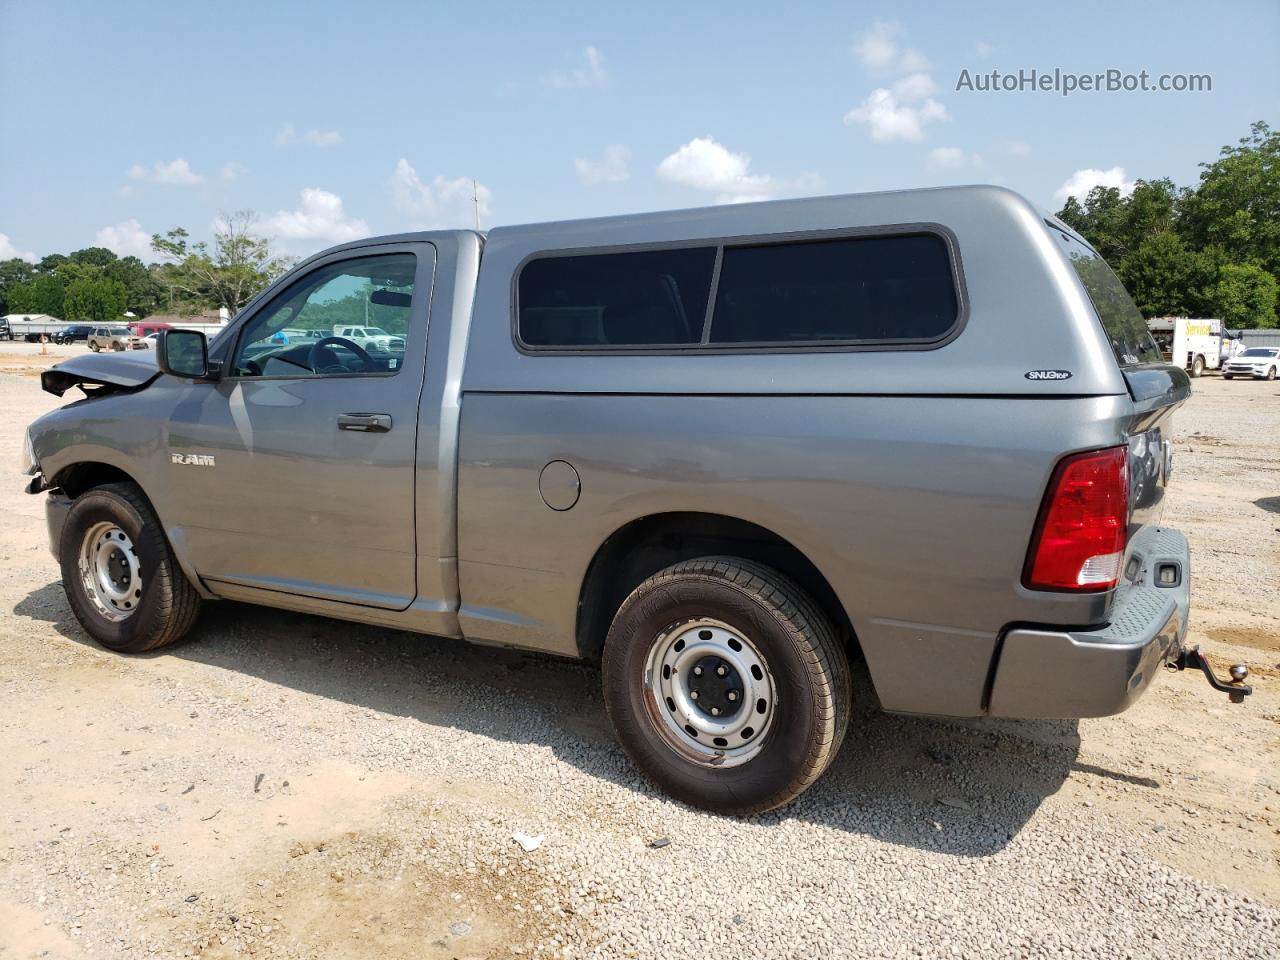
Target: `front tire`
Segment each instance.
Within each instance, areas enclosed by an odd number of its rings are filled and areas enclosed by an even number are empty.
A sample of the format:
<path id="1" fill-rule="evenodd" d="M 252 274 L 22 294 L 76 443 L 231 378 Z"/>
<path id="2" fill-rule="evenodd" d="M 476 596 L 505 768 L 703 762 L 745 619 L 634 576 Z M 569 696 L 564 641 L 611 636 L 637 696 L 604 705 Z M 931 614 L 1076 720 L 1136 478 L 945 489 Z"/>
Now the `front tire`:
<path id="1" fill-rule="evenodd" d="M 603 686 L 607 711 L 628 757 L 661 789 L 684 802 L 721 813 L 744 816 L 761 813 L 789 802 L 814 783 L 834 759 L 847 729 L 851 695 L 847 660 L 829 620 L 796 584 L 765 566 L 732 557 L 705 557 L 670 566 L 642 582 L 621 605 L 610 629 L 603 656 Z"/>
<path id="2" fill-rule="evenodd" d="M 1265 379 L 1269 381 L 1275 381 L 1277 374 L 1277 368 L 1273 365 L 1268 371 L 1266 375 Z"/>
<path id="3" fill-rule="evenodd" d="M 159 521 L 139 487 L 131 483 L 117 483 L 94 488 L 78 497 L 68 513 L 59 542 L 59 556 L 64 588 L 73 611 L 84 629 L 103 646 L 118 652 L 139 653 L 157 649 L 181 639 L 193 625 L 200 607 L 200 597 L 179 567 Z"/>
<path id="4" fill-rule="evenodd" d="M 95 353 L 99 352 L 101 348 L 96 342 L 90 342 L 88 346 L 91 351 Z"/>

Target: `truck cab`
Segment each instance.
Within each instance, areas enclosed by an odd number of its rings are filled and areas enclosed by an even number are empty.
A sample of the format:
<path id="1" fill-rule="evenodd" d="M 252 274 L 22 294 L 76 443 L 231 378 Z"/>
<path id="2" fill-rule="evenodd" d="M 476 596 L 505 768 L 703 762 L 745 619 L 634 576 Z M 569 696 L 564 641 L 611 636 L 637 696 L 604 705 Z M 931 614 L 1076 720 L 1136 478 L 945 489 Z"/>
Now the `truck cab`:
<path id="1" fill-rule="evenodd" d="M 32 492 L 45 494 L 51 541 L 74 613 L 96 640 L 123 653 L 156 649 L 188 632 L 202 603 L 225 598 L 598 662 L 609 716 L 629 757 L 674 797 L 728 813 L 751 814 L 789 801 L 826 770 L 850 724 L 850 659 L 865 660 L 880 707 L 897 712 L 966 717 L 1100 717 L 1129 707 L 1164 665 L 1185 665 L 1190 561 L 1186 538 L 1160 521 L 1172 464 L 1171 419 L 1191 391 L 1185 371 L 1164 362 L 1120 281 L 1082 238 L 1006 189 L 967 187 L 786 201 L 472 231 L 410 233 L 345 244 L 309 258 L 261 294 L 211 341 L 197 331 L 165 330 L 154 356 L 70 359 L 42 375 L 44 389 L 89 395 L 31 425 L 27 456 Z"/>

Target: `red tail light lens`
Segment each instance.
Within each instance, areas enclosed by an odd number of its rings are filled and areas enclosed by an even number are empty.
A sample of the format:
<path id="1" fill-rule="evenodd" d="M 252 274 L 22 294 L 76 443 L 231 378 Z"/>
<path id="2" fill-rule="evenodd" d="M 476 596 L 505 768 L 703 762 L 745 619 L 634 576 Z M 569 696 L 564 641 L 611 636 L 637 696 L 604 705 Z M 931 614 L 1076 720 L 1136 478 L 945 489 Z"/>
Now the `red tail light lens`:
<path id="1" fill-rule="evenodd" d="M 1118 584 L 1126 545 L 1128 496 L 1127 447 L 1118 447 L 1069 456 L 1060 462 L 1054 472 L 1032 542 L 1024 582 L 1031 589 L 1090 591 L 1110 589 Z"/>

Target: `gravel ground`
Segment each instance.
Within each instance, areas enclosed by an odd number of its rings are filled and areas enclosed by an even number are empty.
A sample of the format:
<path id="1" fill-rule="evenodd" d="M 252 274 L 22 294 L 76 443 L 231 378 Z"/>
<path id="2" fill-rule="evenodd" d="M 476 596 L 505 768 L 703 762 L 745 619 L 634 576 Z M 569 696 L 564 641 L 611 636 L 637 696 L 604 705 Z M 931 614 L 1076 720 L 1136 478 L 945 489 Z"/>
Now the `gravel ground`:
<path id="1" fill-rule="evenodd" d="M 798 957 L 1274 957 L 1280 954 L 1280 715 L 1275 700 L 1280 654 L 1280 386 L 1204 379 L 1179 418 L 1175 481 L 1166 519 L 1191 536 L 1194 564 L 1193 638 L 1222 661 L 1253 664 L 1256 695 L 1237 708 L 1190 674 L 1163 677 L 1133 710 L 1119 718 L 1073 723 L 944 722 L 879 715 L 862 676 L 854 730 L 826 778 L 787 809 L 748 820 L 721 819 L 668 801 L 636 776 L 609 733 L 594 671 L 574 664 L 228 603 L 209 607 L 191 641 L 158 656 L 118 657 L 93 646 L 72 618 L 44 543 L 42 505 L 13 482 L 0 492 L 0 697 L 0 958 L 11 957 Z M 46 362 L 0 344 L 0 458 L 16 458 L 24 424 L 52 404 L 26 370 Z M 530 853 L 511 840 L 516 830 L 545 839 Z"/>

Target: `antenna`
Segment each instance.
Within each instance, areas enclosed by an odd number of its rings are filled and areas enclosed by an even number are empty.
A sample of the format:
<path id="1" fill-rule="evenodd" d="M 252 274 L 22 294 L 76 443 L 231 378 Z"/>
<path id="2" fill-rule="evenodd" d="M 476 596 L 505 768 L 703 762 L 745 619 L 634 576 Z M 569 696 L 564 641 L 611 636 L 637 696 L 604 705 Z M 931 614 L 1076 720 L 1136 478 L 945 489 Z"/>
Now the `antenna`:
<path id="1" fill-rule="evenodd" d="M 472 178 L 473 188 L 473 201 L 475 216 L 475 222 L 476 230 L 480 232 L 480 214 L 478 198 L 478 186 L 475 178 Z"/>

